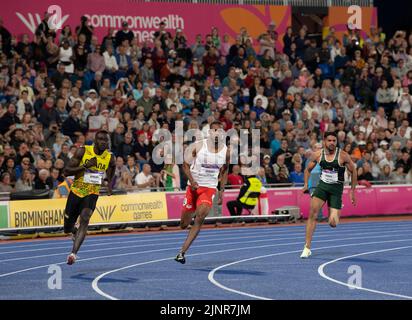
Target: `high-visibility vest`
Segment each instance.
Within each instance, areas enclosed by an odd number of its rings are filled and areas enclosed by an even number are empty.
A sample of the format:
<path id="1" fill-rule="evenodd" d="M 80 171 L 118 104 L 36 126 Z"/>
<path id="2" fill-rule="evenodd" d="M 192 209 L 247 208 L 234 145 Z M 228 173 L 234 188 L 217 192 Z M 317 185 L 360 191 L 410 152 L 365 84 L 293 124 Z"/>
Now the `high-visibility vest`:
<path id="1" fill-rule="evenodd" d="M 239 200 L 239 201 L 245 205 L 252 207 L 256 206 L 261 191 L 262 185 L 261 181 L 255 177 L 251 177 L 247 179 L 250 185 L 245 193 Z"/>

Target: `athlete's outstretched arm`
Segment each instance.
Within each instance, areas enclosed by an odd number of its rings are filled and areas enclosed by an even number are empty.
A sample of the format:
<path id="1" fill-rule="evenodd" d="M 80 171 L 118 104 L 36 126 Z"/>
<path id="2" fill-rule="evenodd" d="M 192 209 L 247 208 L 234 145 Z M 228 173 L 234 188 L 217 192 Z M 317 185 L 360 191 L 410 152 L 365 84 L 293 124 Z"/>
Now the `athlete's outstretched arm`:
<path id="1" fill-rule="evenodd" d="M 112 154 L 109 165 L 107 172 L 108 186 L 108 195 L 110 196 L 112 193 L 112 184 L 115 173 L 116 163 L 115 158 Z"/>
<path id="2" fill-rule="evenodd" d="M 344 162 L 347 169 L 350 172 L 351 176 L 351 190 L 350 195 L 351 201 L 353 205 L 357 205 L 356 204 L 355 190 L 358 183 L 357 174 L 357 170 L 356 166 L 352 160 L 350 156 L 350 155 L 345 152 L 343 155 L 344 157 Z"/>
<path id="3" fill-rule="evenodd" d="M 74 155 L 70 160 L 67 166 L 64 171 L 65 175 L 67 176 L 71 176 L 76 175 L 83 172 L 87 167 L 86 165 L 80 167 L 80 163 L 82 159 L 85 152 L 85 149 L 86 148 L 82 147 L 77 149 Z M 91 160 L 89 162 L 93 160 L 91 158 Z"/>
<path id="4" fill-rule="evenodd" d="M 315 167 L 319 161 L 320 155 L 321 155 L 321 151 L 316 151 L 318 152 L 313 153 L 310 159 L 310 161 L 307 167 L 304 172 L 304 183 L 303 192 L 306 192 L 308 189 L 308 185 L 311 172 Z"/>

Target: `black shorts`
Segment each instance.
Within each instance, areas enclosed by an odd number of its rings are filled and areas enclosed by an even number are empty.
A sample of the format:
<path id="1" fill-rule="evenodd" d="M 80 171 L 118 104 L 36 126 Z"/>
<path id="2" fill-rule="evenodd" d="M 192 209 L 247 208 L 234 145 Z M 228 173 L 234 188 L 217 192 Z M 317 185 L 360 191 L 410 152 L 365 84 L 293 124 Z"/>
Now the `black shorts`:
<path id="1" fill-rule="evenodd" d="M 97 201 L 99 196 L 92 194 L 82 198 L 78 196 L 71 192 L 70 192 L 67 199 L 64 216 L 64 228 L 66 233 L 72 232 L 72 230 L 79 216 L 84 209 L 89 209 L 93 212 L 95 210 Z"/>

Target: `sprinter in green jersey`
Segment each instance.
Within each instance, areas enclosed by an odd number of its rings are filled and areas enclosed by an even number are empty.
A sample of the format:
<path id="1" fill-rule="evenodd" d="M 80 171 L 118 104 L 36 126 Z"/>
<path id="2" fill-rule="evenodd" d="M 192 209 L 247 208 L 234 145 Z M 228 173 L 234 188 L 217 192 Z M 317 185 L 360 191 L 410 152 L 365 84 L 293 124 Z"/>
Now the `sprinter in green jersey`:
<path id="1" fill-rule="evenodd" d="M 353 205 L 356 205 L 355 190 L 357 183 L 357 174 L 356 167 L 351 159 L 349 154 L 337 147 L 337 135 L 333 132 L 326 132 L 324 135 L 324 148 L 314 153 L 305 171 L 303 192 L 306 193 L 308 190 L 308 182 L 311 172 L 315 166 L 319 163 L 321 170 L 321 174 L 319 183 L 312 195 L 310 211 L 306 227 L 306 241 L 304 249 L 300 258 L 308 258 L 311 254 L 311 247 L 312 237 L 316 227 L 316 218 L 319 211 L 325 203 L 328 203 L 329 211 L 329 223 L 332 228 L 336 227 L 339 222 L 340 215 L 342 207 L 342 196 L 344 188 L 344 180 L 345 170 L 348 169 L 351 174 L 351 183 L 350 198 Z"/>

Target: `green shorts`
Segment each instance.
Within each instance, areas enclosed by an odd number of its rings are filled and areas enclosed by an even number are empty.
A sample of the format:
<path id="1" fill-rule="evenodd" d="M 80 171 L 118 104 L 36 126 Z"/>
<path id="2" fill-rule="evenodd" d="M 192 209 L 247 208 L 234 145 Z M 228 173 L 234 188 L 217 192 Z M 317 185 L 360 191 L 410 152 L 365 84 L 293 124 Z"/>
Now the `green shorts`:
<path id="1" fill-rule="evenodd" d="M 342 197 L 344 188 L 343 184 L 327 184 L 322 181 L 321 180 L 312 195 L 312 197 L 316 197 L 328 203 L 329 208 L 340 210 L 342 209 Z"/>

